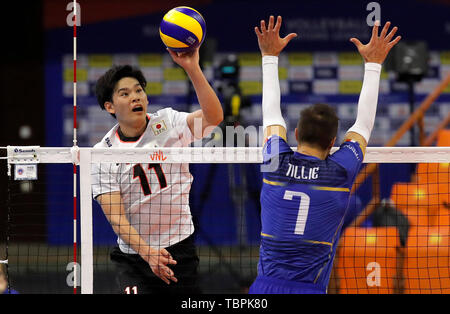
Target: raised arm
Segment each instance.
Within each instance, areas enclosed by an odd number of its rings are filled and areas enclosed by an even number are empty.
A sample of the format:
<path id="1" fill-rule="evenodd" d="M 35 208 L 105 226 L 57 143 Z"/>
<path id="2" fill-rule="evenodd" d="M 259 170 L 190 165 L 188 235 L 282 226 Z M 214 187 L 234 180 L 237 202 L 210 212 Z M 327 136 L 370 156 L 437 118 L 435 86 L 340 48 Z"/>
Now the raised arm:
<path id="1" fill-rule="evenodd" d="M 355 123 L 347 132 L 344 141 L 353 140 L 359 143 L 364 154 L 370 138 L 374 123 L 376 113 L 378 98 L 381 69 L 382 65 L 391 49 L 400 41 L 401 37 L 397 36 L 393 41 L 392 39 L 399 28 L 395 27 L 387 34 L 391 23 L 387 22 L 378 37 L 379 20 L 374 24 L 371 38 L 368 44 L 364 45 L 356 37 L 349 40 L 354 43 L 365 62 L 365 69 L 363 83 L 358 104 L 357 117 Z"/>
<path id="2" fill-rule="evenodd" d="M 199 139 L 209 134 L 213 128 L 222 122 L 223 118 L 223 111 L 222 106 L 215 92 L 205 77 L 199 64 L 199 48 L 187 53 L 177 53 L 168 49 L 169 53 L 174 61 L 184 69 L 189 77 L 192 83 L 198 99 L 201 109 L 189 114 L 187 118 L 187 122 L 190 129 L 195 138 Z M 200 121 L 201 121 L 201 127 L 194 125 Z M 201 128 L 201 134 L 198 132 Z"/>
<path id="3" fill-rule="evenodd" d="M 125 213 L 120 192 L 113 192 L 104 194 L 98 196 L 97 199 L 106 217 L 110 223 L 115 233 L 146 261 L 150 266 L 155 275 L 168 284 L 170 284 L 170 280 L 177 282 L 177 279 L 174 275 L 173 271 L 166 265 L 171 264 L 176 264 L 176 262 L 167 250 L 163 249 L 155 249 L 149 246 L 143 238 L 139 234 L 135 228 L 130 224 Z"/>
<path id="4" fill-rule="evenodd" d="M 291 33 L 282 39 L 279 35 L 282 19 L 279 15 L 274 25 L 274 17 L 270 16 L 267 28 L 265 21 L 261 19 L 260 28 L 254 27 L 262 57 L 263 85 L 262 106 L 264 135 L 266 139 L 272 135 L 277 135 L 286 140 L 286 124 L 281 114 L 280 101 L 280 90 L 278 74 L 278 56 L 284 48 L 297 34 Z"/>

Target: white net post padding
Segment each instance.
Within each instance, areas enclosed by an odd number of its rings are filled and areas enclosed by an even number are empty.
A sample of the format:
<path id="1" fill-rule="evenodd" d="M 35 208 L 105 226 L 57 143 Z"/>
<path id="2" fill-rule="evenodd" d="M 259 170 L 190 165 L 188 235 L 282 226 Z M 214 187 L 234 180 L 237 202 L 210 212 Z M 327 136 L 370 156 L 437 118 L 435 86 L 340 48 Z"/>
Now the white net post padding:
<path id="1" fill-rule="evenodd" d="M 91 178 L 91 160 L 92 150 L 84 148 L 85 149 L 80 149 L 80 216 L 81 246 L 81 294 L 93 294 L 93 228 L 92 201 Z"/>

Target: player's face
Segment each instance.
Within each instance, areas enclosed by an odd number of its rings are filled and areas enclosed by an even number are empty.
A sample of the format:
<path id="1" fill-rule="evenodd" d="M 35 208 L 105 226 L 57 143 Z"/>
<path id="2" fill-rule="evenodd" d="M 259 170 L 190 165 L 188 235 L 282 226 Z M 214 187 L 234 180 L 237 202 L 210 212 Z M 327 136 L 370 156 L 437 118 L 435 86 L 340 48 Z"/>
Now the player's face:
<path id="1" fill-rule="evenodd" d="M 145 119 L 147 111 L 148 99 L 146 93 L 136 78 L 126 77 L 118 81 L 114 90 L 112 99 L 113 101 L 106 107 L 109 113 L 114 113 L 119 123 L 124 122 L 128 124 L 132 124 L 135 122 L 140 122 Z"/>

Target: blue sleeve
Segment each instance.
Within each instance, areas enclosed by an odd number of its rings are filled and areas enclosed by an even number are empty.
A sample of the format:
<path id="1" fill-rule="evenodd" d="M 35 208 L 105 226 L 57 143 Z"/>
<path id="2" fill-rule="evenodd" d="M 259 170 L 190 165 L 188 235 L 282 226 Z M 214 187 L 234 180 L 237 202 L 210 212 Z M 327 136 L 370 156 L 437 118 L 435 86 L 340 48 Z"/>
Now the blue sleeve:
<path id="1" fill-rule="evenodd" d="M 361 165 L 363 161 L 363 153 L 358 142 L 352 141 L 348 141 L 344 142 L 336 152 L 330 156 L 330 160 L 331 159 L 339 164 L 346 169 L 348 176 L 348 181 L 349 185 L 352 185 L 360 169 Z"/>
<path id="2" fill-rule="evenodd" d="M 264 145 L 263 150 L 263 162 L 267 162 L 275 156 L 285 153 L 292 153 L 292 151 L 290 147 L 283 138 L 280 137 L 276 135 L 272 135 L 272 136 L 268 138 L 268 139 Z"/>
<path id="3" fill-rule="evenodd" d="M 363 211 L 364 207 L 360 198 L 355 193 L 350 196 L 348 206 L 344 220 L 344 222 L 342 228 L 343 230 L 349 226 L 361 213 Z"/>

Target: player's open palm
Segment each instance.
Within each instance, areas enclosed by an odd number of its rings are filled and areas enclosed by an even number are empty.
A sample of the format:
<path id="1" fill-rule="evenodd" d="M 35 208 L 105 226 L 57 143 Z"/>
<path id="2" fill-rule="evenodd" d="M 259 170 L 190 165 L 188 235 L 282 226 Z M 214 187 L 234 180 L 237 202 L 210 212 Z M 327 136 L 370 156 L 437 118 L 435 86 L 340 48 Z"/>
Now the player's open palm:
<path id="1" fill-rule="evenodd" d="M 282 19 L 279 15 L 275 25 L 274 22 L 274 17 L 270 16 L 267 28 L 264 20 L 261 20 L 260 29 L 257 27 L 255 27 L 255 32 L 257 36 L 258 40 L 259 47 L 261 51 L 262 56 L 269 55 L 274 56 L 278 56 L 284 48 L 289 42 L 298 35 L 295 33 L 291 33 L 286 36 L 282 39 L 279 35 L 280 27 L 281 29 Z"/>
<path id="2" fill-rule="evenodd" d="M 387 33 L 391 24 L 392 23 L 388 22 L 384 26 L 379 36 L 378 35 L 379 21 L 376 21 L 373 27 L 372 31 L 372 35 L 370 41 L 366 45 L 362 44 L 359 40 L 355 38 L 351 38 L 350 41 L 354 43 L 365 62 L 370 62 L 382 64 L 385 60 L 389 52 L 400 40 L 402 36 L 397 36 L 393 41 L 392 39 L 397 31 L 399 27 L 395 27 L 388 33 Z"/>
<path id="3" fill-rule="evenodd" d="M 166 249 L 159 250 L 153 250 L 146 258 L 146 259 L 150 266 L 154 274 L 166 283 L 170 285 L 170 280 L 176 282 L 178 281 L 174 274 L 173 270 L 168 267 L 169 264 L 175 264 L 177 263 Z"/>

